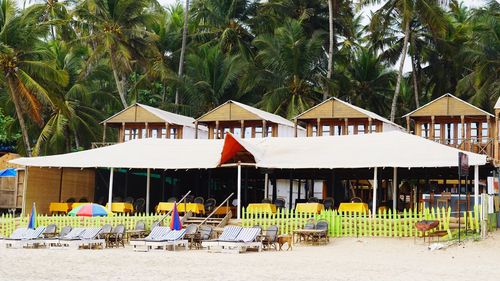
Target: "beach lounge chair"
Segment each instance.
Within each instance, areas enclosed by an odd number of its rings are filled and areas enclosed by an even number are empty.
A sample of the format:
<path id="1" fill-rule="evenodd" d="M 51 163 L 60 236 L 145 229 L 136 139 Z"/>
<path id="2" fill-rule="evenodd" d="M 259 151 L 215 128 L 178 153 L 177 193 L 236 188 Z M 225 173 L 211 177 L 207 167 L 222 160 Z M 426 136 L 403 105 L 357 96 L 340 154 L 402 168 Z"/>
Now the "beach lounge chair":
<path id="1" fill-rule="evenodd" d="M 278 250 L 277 246 L 278 232 L 279 229 L 278 226 L 274 225 L 273 226 L 269 226 L 267 230 L 265 231 L 265 235 L 263 235 L 262 244 L 263 242 L 263 248 L 265 249 L 269 249 L 273 248 L 276 250 Z"/>
<path id="2" fill-rule="evenodd" d="M 320 243 L 322 242 L 326 244 L 329 242 L 328 229 L 328 222 L 325 220 L 320 220 L 316 223 L 315 228 L 317 230 L 321 230 L 321 232 L 314 233 L 312 236 L 312 242 L 315 243 Z"/>
<path id="3" fill-rule="evenodd" d="M 66 237 L 71 232 L 73 228 L 70 226 L 66 226 L 62 228 L 58 236 L 50 237 L 49 238 L 45 237 L 43 238 L 42 243 L 50 248 L 56 246 L 61 246 L 59 240 Z"/>
<path id="4" fill-rule="evenodd" d="M 191 248 L 194 244 L 195 239 L 198 234 L 198 226 L 194 224 L 189 224 L 186 228 L 185 238 L 189 241 L 189 246 L 190 250 Z"/>
<path id="5" fill-rule="evenodd" d="M 146 243 L 146 241 L 156 241 L 162 238 L 162 235 L 164 235 L 169 232 L 170 232 L 170 228 L 169 227 L 159 226 L 154 226 L 151 231 L 147 237 L 140 239 L 136 239 L 130 240 L 130 245 L 134 247 L 134 251 L 140 250 L 141 247 L 144 247 L 145 250 L 147 250 Z"/>
<path id="6" fill-rule="evenodd" d="M 25 234 L 28 229 L 26 228 L 19 228 L 15 230 L 14 230 L 9 237 L 2 238 L 0 241 L 1 244 L 6 245 L 12 243 L 13 241 L 20 240 L 24 237 Z"/>
<path id="7" fill-rule="evenodd" d="M 205 241 L 202 242 L 202 247 L 205 248 L 210 251 L 213 249 L 219 250 L 219 242 L 232 241 L 234 241 L 243 228 L 238 226 L 225 226 L 222 233 L 217 239 Z"/>
<path id="8" fill-rule="evenodd" d="M 11 247 L 15 248 L 20 247 L 29 246 L 27 245 L 32 245 L 33 240 L 40 238 L 45 229 L 45 227 L 44 226 L 40 226 L 35 229 L 25 229 L 24 231 L 20 230 L 18 231 L 20 232 L 14 233 L 8 238 L 4 239 L 4 243 L 8 248 Z"/>
<path id="9" fill-rule="evenodd" d="M 251 227 L 253 228 L 243 228 L 239 233 L 236 238 L 232 241 L 220 241 L 219 246 L 222 252 L 240 253 L 245 251 L 250 248 L 256 248 L 260 252 L 262 249 L 262 242 L 258 241 L 258 237 L 261 232 L 261 228 Z"/>
<path id="10" fill-rule="evenodd" d="M 124 245 L 125 227 L 123 224 L 120 224 L 116 226 L 106 238 L 107 240 L 107 246 L 112 247 L 116 246 L 117 247 L 121 246 L 125 247 Z"/>
<path id="11" fill-rule="evenodd" d="M 202 225 L 198 228 L 198 232 L 194 237 L 193 242 L 193 246 L 194 246 L 198 249 L 202 248 L 201 247 L 201 243 L 210 239 L 212 234 L 213 229 L 211 226 L 207 225 Z"/>
<path id="12" fill-rule="evenodd" d="M 66 246 L 70 248 L 78 248 L 88 246 L 90 250 L 94 245 L 94 247 L 101 246 L 101 248 L 104 248 L 105 243 L 104 239 L 99 238 L 99 235 L 103 228 L 84 228 L 82 232 L 78 236 L 70 238 L 60 239 L 61 245 Z"/>
<path id="13" fill-rule="evenodd" d="M 186 233 L 186 229 L 182 229 L 180 230 L 172 230 L 165 234 L 164 234 L 155 240 L 146 240 L 146 245 L 148 249 L 159 248 L 159 247 L 166 250 L 168 246 L 172 246 L 173 250 L 175 251 L 176 246 L 184 246 L 186 251 L 188 248 L 188 240 L 184 239 L 184 237 Z"/>
<path id="14" fill-rule="evenodd" d="M 43 237 L 46 238 L 51 238 L 55 236 L 56 236 L 57 232 L 57 228 L 56 224 L 51 224 L 46 227 L 44 232 L 43 233 Z"/>

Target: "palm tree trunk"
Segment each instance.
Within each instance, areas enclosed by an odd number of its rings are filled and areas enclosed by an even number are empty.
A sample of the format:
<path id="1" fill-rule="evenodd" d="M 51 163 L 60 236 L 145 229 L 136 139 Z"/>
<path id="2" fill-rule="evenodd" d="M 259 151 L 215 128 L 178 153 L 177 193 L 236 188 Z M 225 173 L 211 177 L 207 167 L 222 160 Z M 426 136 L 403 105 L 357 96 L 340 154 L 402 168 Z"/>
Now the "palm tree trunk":
<path id="1" fill-rule="evenodd" d="M 7 78 L 8 84 L 8 91 L 11 96 L 12 100 L 14 104 L 20 127 L 26 151 L 27 156 L 30 157 L 32 156 L 32 153 L 29 139 L 28 130 L 27 130 L 19 98 L 15 93 L 15 84 L 12 80 L 12 78 Z"/>
<path id="2" fill-rule="evenodd" d="M 412 76 L 414 93 L 416 108 L 420 107 L 419 106 L 419 94 L 417 78 L 417 73 L 416 62 L 414 56 L 411 56 L 412 64 Z"/>
<path id="3" fill-rule="evenodd" d="M 186 0 L 186 2 L 184 14 L 184 21 L 183 26 L 182 41 L 181 50 L 179 62 L 178 75 L 180 79 L 183 74 L 183 70 L 184 60 L 186 45 L 188 29 L 188 18 L 189 4 L 189 0 Z M 178 105 L 179 103 L 179 91 L 180 90 L 176 89 L 175 98 L 175 104 Z"/>
<path id="4" fill-rule="evenodd" d="M 390 120 L 390 121 L 394 122 L 397 108 L 397 102 L 400 91 L 400 87 L 403 74 L 403 69 L 407 52 L 409 36 L 410 32 L 410 19 L 408 19 L 405 24 L 404 33 L 405 34 L 401 56 L 400 64 L 399 66 L 396 85 L 394 94 L 391 107 Z"/>
<path id="5" fill-rule="evenodd" d="M 333 60 L 334 38 L 334 32 L 333 28 L 334 28 L 333 24 L 334 10 L 333 5 L 335 0 L 327 0 L 328 2 L 329 14 L 329 45 L 328 58 L 328 62 L 327 83 L 329 82 L 332 76 L 333 68 Z M 328 88 L 327 86 L 323 94 L 323 100 L 326 100 L 328 97 Z"/>
<path id="6" fill-rule="evenodd" d="M 114 59 L 114 54 L 111 52 L 110 60 L 114 78 L 119 95 L 121 101 L 124 108 L 127 108 L 128 106 L 126 99 L 125 86 L 124 88 L 123 82 L 119 77 L 117 70 L 116 63 Z"/>

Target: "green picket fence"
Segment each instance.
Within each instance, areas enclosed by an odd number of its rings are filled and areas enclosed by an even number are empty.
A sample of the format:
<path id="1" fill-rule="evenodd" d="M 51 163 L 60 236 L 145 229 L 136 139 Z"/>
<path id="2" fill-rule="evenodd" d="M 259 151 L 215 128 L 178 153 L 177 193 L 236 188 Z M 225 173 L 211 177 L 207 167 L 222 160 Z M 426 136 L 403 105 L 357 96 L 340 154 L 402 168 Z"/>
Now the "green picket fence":
<path id="1" fill-rule="evenodd" d="M 345 212 L 338 212 L 335 210 L 325 210 L 318 214 L 314 213 L 302 213 L 291 210 L 279 210 L 275 213 L 271 213 L 264 211 L 256 211 L 248 212 L 244 207 L 242 210 L 242 226 L 247 227 L 258 225 L 265 229 L 271 225 L 278 225 L 280 234 L 291 234 L 294 230 L 302 228 L 307 221 L 312 219 L 316 220 L 323 219 L 329 223 L 329 236 L 334 237 L 412 237 L 420 234 L 415 227 L 415 223 L 422 220 L 438 220 L 440 223 L 437 230 L 442 230 L 450 233 L 451 208 L 446 208 L 427 209 L 417 212 L 416 209 L 396 213 L 391 210 L 380 212 L 373 216 L 369 213 Z M 475 210 L 468 213 L 468 218 L 469 229 L 479 231 L 479 212 L 477 208 Z"/>
<path id="2" fill-rule="evenodd" d="M 51 216 L 45 215 L 37 215 L 36 219 L 37 221 L 37 225 L 41 225 L 46 226 L 50 224 L 55 224 L 60 228 L 65 226 L 80 227 L 98 227 L 107 224 L 114 226 L 122 223 L 128 229 L 133 229 L 137 221 L 144 221 L 147 227 L 151 226 L 155 221 L 159 221 L 164 215 L 153 214 L 155 215 L 138 214 L 132 215 L 117 213 L 112 216 L 106 217 L 77 217 L 62 215 L 55 215 Z M 28 216 L 16 217 L 10 214 L 4 214 L 0 216 L 0 234 L 5 237 L 8 237 L 16 228 L 28 226 Z M 164 219 L 164 224 L 168 224 L 170 220 L 170 216 Z"/>

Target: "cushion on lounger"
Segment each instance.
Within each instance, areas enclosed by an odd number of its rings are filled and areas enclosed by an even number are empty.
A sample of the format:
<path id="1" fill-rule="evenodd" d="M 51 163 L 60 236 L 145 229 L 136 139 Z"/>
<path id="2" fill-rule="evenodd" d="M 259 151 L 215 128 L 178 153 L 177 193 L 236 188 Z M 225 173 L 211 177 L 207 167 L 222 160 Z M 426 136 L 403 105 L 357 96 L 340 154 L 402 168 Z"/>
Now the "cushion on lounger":
<path id="1" fill-rule="evenodd" d="M 261 229 L 259 228 L 243 228 L 238 235 L 235 240 L 235 241 L 242 242 L 251 242 L 255 241 L 258 235 L 261 231 Z"/>
<path id="2" fill-rule="evenodd" d="M 236 226 L 225 226 L 223 232 L 217 240 L 222 241 L 234 241 L 242 229 L 242 227 Z"/>

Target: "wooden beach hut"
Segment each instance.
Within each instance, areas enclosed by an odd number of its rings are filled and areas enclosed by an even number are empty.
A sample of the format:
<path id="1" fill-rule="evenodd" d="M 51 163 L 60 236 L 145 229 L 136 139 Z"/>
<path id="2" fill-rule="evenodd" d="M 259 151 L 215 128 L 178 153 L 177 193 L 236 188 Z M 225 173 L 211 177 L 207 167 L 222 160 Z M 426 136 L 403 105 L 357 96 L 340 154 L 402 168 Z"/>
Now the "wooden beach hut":
<path id="1" fill-rule="evenodd" d="M 195 119 L 191 117 L 181 115 L 138 103 L 132 105 L 108 118 L 102 122 L 103 126 L 103 139 L 101 143 L 94 143 L 93 146 L 96 147 L 113 143 L 107 142 L 106 134 L 107 128 L 114 128 L 118 130 L 117 139 L 118 142 L 123 142 L 135 139 L 146 138 L 190 139 L 197 137 L 203 138 L 207 138 L 207 129 L 202 126 L 194 126 Z"/>
<path id="2" fill-rule="evenodd" d="M 434 100 L 403 116 L 406 120 L 406 129 L 414 134 L 437 142 L 442 144 L 463 150 L 487 155 L 489 160 L 498 159 L 498 155 L 495 157 L 495 141 L 497 133 L 496 124 L 494 115 L 450 94 L 446 94 Z"/>
<path id="3" fill-rule="evenodd" d="M 347 135 L 352 135 L 376 132 L 386 132 L 396 130 L 400 131 L 404 130 L 402 127 L 373 112 L 361 108 L 334 97 L 332 97 L 302 113 L 294 118 L 295 124 L 303 125 L 305 126 L 308 137 L 318 136 Z"/>
<path id="4" fill-rule="evenodd" d="M 300 135 L 305 135 L 305 130 L 300 127 L 296 129 L 294 123 L 280 116 L 250 106 L 234 101 L 230 100 L 208 112 L 197 119 L 195 123 L 197 127 L 204 124 L 208 129 L 208 139 L 222 139 L 229 132 L 241 138 L 281 137 L 293 137 L 296 130 L 298 130 Z"/>

